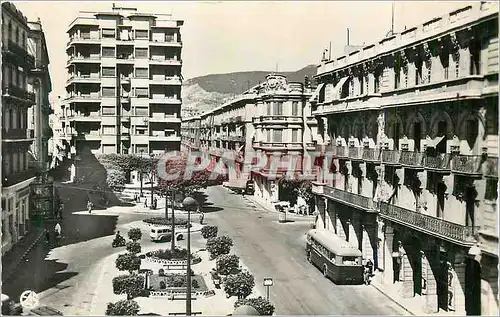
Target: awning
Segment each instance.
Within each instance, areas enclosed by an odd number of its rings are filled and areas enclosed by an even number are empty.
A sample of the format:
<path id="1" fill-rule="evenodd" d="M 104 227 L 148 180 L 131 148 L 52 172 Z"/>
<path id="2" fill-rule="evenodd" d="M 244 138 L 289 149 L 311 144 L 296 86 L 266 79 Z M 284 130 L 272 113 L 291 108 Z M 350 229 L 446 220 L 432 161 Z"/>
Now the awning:
<path id="1" fill-rule="evenodd" d="M 349 78 L 350 77 L 344 77 L 339 80 L 339 82 L 335 86 L 333 92 L 332 91 L 333 99 L 331 100 L 338 100 L 341 98 L 342 88 L 346 82 Z"/>
<path id="2" fill-rule="evenodd" d="M 437 148 L 435 147 L 446 137 L 444 136 L 440 136 L 442 137 L 437 137 L 431 140 L 429 138 L 427 141 L 427 147 Z"/>
<path id="3" fill-rule="evenodd" d="M 323 83 L 319 84 L 318 86 L 312 95 L 309 101 L 311 102 L 315 102 L 319 95 L 325 84 Z"/>

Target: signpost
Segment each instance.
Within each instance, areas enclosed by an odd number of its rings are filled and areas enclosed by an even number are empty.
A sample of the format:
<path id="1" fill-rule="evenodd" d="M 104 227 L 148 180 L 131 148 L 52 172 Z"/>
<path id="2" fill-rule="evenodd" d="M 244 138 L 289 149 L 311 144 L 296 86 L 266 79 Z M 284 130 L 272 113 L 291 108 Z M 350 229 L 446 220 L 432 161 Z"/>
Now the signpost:
<path id="1" fill-rule="evenodd" d="M 271 278 L 264 278 L 263 284 L 266 288 L 266 300 L 269 301 L 269 289 L 272 285 L 273 287 L 273 279 Z"/>

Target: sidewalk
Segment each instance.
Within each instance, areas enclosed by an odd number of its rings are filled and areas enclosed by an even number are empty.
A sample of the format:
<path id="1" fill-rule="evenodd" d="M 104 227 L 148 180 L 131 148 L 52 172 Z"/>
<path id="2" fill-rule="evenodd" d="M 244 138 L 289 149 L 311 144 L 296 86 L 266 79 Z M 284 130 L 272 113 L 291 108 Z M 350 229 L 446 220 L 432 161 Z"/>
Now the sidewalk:
<path id="1" fill-rule="evenodd" d="M 4 282 L 8 280 L 15 272 L 20 262 L 24 260 L 27 254 L 42 240 L 43 236 L 43 230 L 35 227 L 34 223 L 31 229 L 23 238 L 13 245 L 13 247 L 2 256 L 2 281 Z"/>
<path id="2" fill-rule="evenodd" d="M 275 213 L 279 213 L 278 212 L 275 208 L 272 208 L 261 203 L 253 196 L 247 195 L 246 195 L 242 197 L 244 199 L 260 208 L 261 208 L 269 212 Z M 291 212 L 287 212 L 287 218 L 308 220 L 307 219 L 313 220 L 315 219 L 315 215 L 304 215 L 296 214 Z"/>

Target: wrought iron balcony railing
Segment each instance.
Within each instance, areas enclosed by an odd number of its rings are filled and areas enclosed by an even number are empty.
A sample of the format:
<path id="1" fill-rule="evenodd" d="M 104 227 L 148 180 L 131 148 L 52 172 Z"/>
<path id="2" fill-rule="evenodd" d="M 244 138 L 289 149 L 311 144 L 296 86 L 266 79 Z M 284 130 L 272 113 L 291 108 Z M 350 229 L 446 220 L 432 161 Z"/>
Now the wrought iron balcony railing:
<path id="1" fill-rule="evenodd" d="M 12 140 L 18 140 L 29 139 L 34 138 L 34 132 L 33 130 L 21 129 L 4 129 L 6 128 L 2 129 L 2 139 L 7 140 L 11 139 Z"/>
<path id="2" fill-rule="evenodd" d="M 400 151 L 394 150 L 383 150 L 382 153 L 382 161 L 387 164 L 399 164 L 400 155 Z"/>
<path id="3" fill-rule="evenodd" d="M 442 170 L 449 170 L 450 168 L 450 162 L 451 156 L 452 155 L 448 154 L 441 153 L 436 156 L 425 156 L 424 162 L 424 166 L 427 168 Z"/>
<path id="4" fill-rule="evenodd" d="M 366 161 L 379 161 L 380 159 L 380 150 L 378 149 L 368 148 L 364 148 L 363 151 L 362 155 L 362 159 Z"/>
<path id="5" fill-rule="evenodd" d="M 437 237 L 465 244 L 471 244 L 475 242 L 474 234 L 477 232 L 478 228 L 454 223 L 438 218 L 427 215 L 411 210 L 382 202 L 380 204 L 380 216 L 403 225 L 412 227 L 413 229 L 427 233 Z"/>
<path id="6" fill-rule="evenodd" d="M 424 153 L 422 152 L 406 151 L 401 151 L 400 156 L 399 163 L 403 165 L 408 166 L 422 167 L 423 165 Z"/>
<path id="7" fill-rule="evenodd" d="M 350 159 L 355 160 L 361 160 L 363 155 L 363 148 L 355 147 L 349 147 L 348 150 L 348 154 Z"/>
<path id="8" fill-rule="evenodd" d="M 5 177 L 2 181 L 2 186 L 5 187 L 9 187 L 29 179 L 35 177 L 37 173 L 37 169 L 33 167 L 27 169 L 23 171 L 13 173 Z"/>
<path id="9" fill-rule="evenodd" d="M 24 89 L 13 85 L 9 85 L 8 87 L 4 87 L 3 90 L 3 95 L 9 95 L 13 97 L 34 102 L 35 102 L 35 94 Z"/>
<path id="10" fill-rule="evenodd" d="M 346 191 L 338 189 L 328 186 L 324 186 L 323 191 L 324 195 L 341 202 L 349 204 L 368 211 L 376 211 L 376 203 L 371 198 L 356 194 Z"/>
<path id="11" fill-rule="evenodd" d="M 484 176 L 493 177 L 498 177 L 498 157 L 488 157 L 485 163 L 484 174 Z"/>
<path id="12" fill-rule="evenodd" d="M 457 155 L 452 158 L 451 163 L 451 171 L 468 174 L 480 174 L 482 173 L 481 169 L 481 165 L 483 161 L 483 157 L 478 155 Z"/>

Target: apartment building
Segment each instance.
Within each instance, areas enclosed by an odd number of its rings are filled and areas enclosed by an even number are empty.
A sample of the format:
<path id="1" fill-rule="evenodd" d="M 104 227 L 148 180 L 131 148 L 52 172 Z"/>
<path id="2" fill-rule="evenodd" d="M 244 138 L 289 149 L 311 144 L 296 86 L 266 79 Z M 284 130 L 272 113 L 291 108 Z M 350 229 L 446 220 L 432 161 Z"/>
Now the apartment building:
<path id="1" fill-rule="evenodd" d="M 312 90 L 301 83 L 288 82 L 285 76 L 274 74 L 269 74 L 264 81 L 236 98 L 217 108 L 201 115 L 183 120 L 185 132 L 184 137 L 187 146 L 205 151 L 215 158 L 214 164 L 223 156 L 227 156 L 227 152 L 232 152 L 235 160 L 234 167 L 228 165 L 229 181 L 228 187 L 244 187 L 248 179 L 254 180 L 255 195 L 262 203 L 274 208 L 274 202 L 280 201 L 280 187 L 277 181 L 284 176 L 286 169 L 277 167 L 275 173 L 270 162 L 286 162 L 292 155 L 297 161 L 295 168 L 298 177 L 305 179 L 303 165 L 307 163 L 304 154 L 308 151 L 314 151 L 317 132 L 317 121 L 312 114 L 309 100 L 312 94 Z M 267 164 L 262 168 L 247 175 L 243 173 L 243 164 L 247 155 L 267 157 Z"/>
<path id="2" fill-rule="evenodd" d="M 28 128 L 34 132 L 35 140 L 31 146 L 31 150 L 39 165 L 40 171 L 48 171 L 50 166 L 48 146 L 48 142 L 52 135 L 52 131 L 49 124 L 49 118 L 52 113 L 52 110 L 49 99 L 49 94 L 52 90 L 52 86 L 51 79 L 48 67 L 50 63 L 46 41 L 41 22 L 39 19 L 35 22 L 28 22 L 29 31 L 28 36 L 28 53 L 34 57 L 34 66 L 31 70 L 28 82 L 28 90 L 35 92 L 35 106 L 28 109 Z"/>
<path id="3" fill-rule="evenodd" d="M 478 2 L 393 35 L 337 58 L 320 62 L 316 78 L 320 83 L 313 95 L 313 114 L 318 118 L 327 165 L 333 172 L 328 180 L 324 173 L 314 186 L 316 207 L 320 215 L 317 226 L 331 230 L 359 248 L 365 259 L 373 258 L 381 286 L 431 313 L 443 311 L 459 315 L 498 315 L 498 75 L 498 2 Z"/>
<path id="4" fill-rule="evenodd" d="M 67 68 L 69 77 L 66 84 L 67 96 L 65 110 L 69 120 L 68 132 L 71 136 L 70 144 L 71 152 L 79 154 L 83 152 L 96 154 L 103 153 L 159 153 L 180 149 L 181 75 L 182 62 L 181 57 L 182 44 L 180 31 L 183 21 L 175 20 L 169 15 L 140 13 L 134 8 L 117 8 L 113 5 L 111 12 L 80 12 L 78 17 L 70 24 L 67 32 L 70 38 L 66 50 L 68 57 Z"/>
<path id="5" fill-rule="evenodd" d="M 28 110 L 36 104 L 36 96 L 33 91 L 29 91 L 28 80 L 31 71 L 35 66 L 35 58 L 28 53 L 27 47 L 30 30 L 27 19 L 12 3 L 4 2 L 2 6 L 2 120 L 1 139 L 2 143 L 1 156 L 2 167 L 1 175 L 2 179 L 1 190 L 2 218 L 2 254 L 8 251 L 29 230 L 30 206 L 30 184 L 34 181 L 37 170 L 37 165 L 35 159 L 31 153 L 30 148 L 35 139 L 34 131 L 28 129 Z"/>

